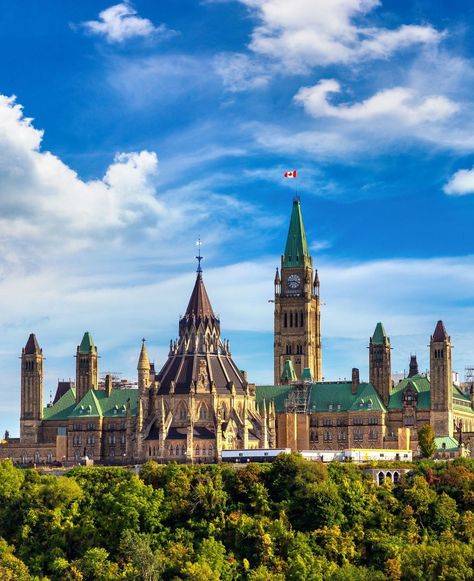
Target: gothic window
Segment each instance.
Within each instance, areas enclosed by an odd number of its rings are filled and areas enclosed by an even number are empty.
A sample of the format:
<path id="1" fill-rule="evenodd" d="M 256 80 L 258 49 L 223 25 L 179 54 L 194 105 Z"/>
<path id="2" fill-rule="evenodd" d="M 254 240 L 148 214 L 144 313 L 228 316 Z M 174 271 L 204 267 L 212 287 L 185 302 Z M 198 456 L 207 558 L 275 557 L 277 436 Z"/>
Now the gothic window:
<path id="1" fill-rule="evenodd" d="M 304 321 L 304 316 L 302 310 L 300 313 L 300 327 L 303 327 Z"/>
<path id="2" fill-rule="evenodd" d="M 284 314 L 284 327 L 287 328 L 288 324 L 288 319 L 286 311 Z"/>
<path id="3" fill-rule="evenodd" d="M 293 327 L 293 314 L 294 313 L 290 312 L 290 327 Z"/>
<path id="4" fill-rule="evenodd" d="M 403 425 L 406 426 L 413 426 L 414 424 L 414 417 L 412 416 L 404 416 L 403 419 Z"/>
<path id="5" fill-rule="evenodd" d="M 369 432 L 369 440 L 376 440 L 378 436 L 378 432 L 375 430 L 371 429 Z"/>
<path id="6" fill-rule="evenodd" d="M 325 431 L 324 434 L 324 441 L 327 442 L 332 442 L 332 433 L 329 431 Z"/>
<path id="7" fill-rule="evenodd" d="M 208 413 L 207 406 L 204 404 L 202 404 L 199 411 L 199 419 L 202 420 L 206 420 L 208 417 Z"/>
<path id="8" fill-rule="evenodd" d="M 39 463 L 40 461 L 40 457 L 39 452 L 35 452 L 34 459 L 35 463 Z"/>
<path id="9" fill-rule="evenodd" d="M 174 449 L 172 445 L 170 445 L 169 448 L 169 455 L 172 456 L 174 455 Z"/>
<path id="10" fill-rule="evenodd" d="M 180 455 L 180 450 L 179 445 L 176 445 L 175 451 L 175 455 L 178 456 Z"/>
<path id="11" fill-rule="evenodd" d="M 89 430 L 95 430 L 95 424 L 93 423 L 88 423 L 87 428 Z"/>
<path id="12" fill-rule="evenodd" d="M 47 455 L 47 461 L 48 463 L 52 463 L 53 461 L 53 456 L 51 452 L 48 452 Z"/>
<path id="13" fill-rule="evenodd" d="M 296 353 L 300 355 L 303 354 L 303 349 L 301 345 L 297 345 L 296 349 Z"/>
<path id="14" fill-rule="evenodd" d="M 363 439 L 363 434 L 362 430 L 355 430 L 354 435 L 354 440 L 357 441 L 362 441 Z"/>
<path id="15" fill-rule="evenodd" d="M 126 436 L 127 435 L 123 434 L 121 436 L 121 444 L 124 445 L 126 444 Z"/>
<path id="16" fill-rule="evenodd" d="M 318 440 L 318 435 L 317 431 L 311 431 L 310 434 L 310 441 L 313 442 L 317 442 Z"/>
<path id="17" fill-rule="evenodd" d="M 323 426 L 324 426 L 328 427 L 333 425 L 332 419 L 328 418 L 324 418 L 323 421 Z"/>
<path id="18" fill-rule="evenodd" d="M 340 431 L 338 434 L 338 441 L 343 441 L 347 440 L 347 433 L 344 431 Z"/>
<path id="19" fill-rule="evenodd" d="M 153 455 L 152 454 L 152 451 L 150 446 L 149 448 L 149 456 Z"/>
<path id="20" fill-rule="evenodd" d="M 180 420 L 185 420 L 187 417 L 187 410 L 186 406 L 184 402 L 180 402 L 179 406 L 178 407 L 178 416 Z"/>
<path id="21" fill-rule="evenodd" d="M 186 446 L 183 444 L 181 448 L 181 455 L 184 456 L 186 455 Z"/>
<path id="22" fill-rule="evenodd" d="M 362 425 L 364 424 L 364 420 L 363 417 L 357 417 L 357 416 L 353 418 L 353 425 Z"/>
<path id="23" fill-rule="evenodd" d="M 368 420 L 368 424 L 371 425 L 377 425 L 378 423 L 378 418 L 376 417 L 369 417 Z"/>
<path id="24" fill-rule="evenodd" d="M 291 344 L 287 344 L 286 347 L 286 354 L 291 356 L 292 352 Z"/>
<path id="25" fill-rule="evenodd" d="M 337 426 L 347 426 L 347 420 L 344 418 L 337 418 Z"/>
<path id="26" fill-rule="evenodd" d="M 213 447 L 214 446 L 210 445 L 208 447 L 208 456 L 210 456 L 210 458 L 213 454 Z"/>
<path id="27" fill-rule="evenodd" d="M 200 447 L 198 444 L 195 448 L 195 456 L 200 456 Z"/>
<path id="28" fill-rule="evenodd" d="M 310 427 L 318 427 L 318 419 L 315 417 L 311 417 L 310 420 Z"/>

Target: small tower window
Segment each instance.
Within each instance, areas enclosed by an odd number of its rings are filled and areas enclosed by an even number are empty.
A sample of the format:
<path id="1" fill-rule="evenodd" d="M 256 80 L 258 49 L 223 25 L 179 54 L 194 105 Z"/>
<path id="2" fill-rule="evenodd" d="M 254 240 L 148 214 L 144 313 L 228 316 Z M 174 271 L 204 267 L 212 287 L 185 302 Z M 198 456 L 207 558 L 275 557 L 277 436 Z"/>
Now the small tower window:
<path id="1" fill-rule="evenodd" d="M 286 353 L 287 355 L 291 355 L 292 353 L 291 344 L 287 344 L 286 347 Z"/>
<path id="2" fill-rule="evenodd" d="M 286 311 L 284 314 L 284 327 L 287 328 L 288 324 L 288 317 Z"/>
<path id="3" fill-rule="evenodd" d="M 293 327 L 293 314 L 294 313 L 290 312 L 290 327 Z"/>
<path id="4" fill-rule="evenodd" d="M 300 313 L 300 327 L 303 327 L 304 323 L 304 316 L 302 310 Z"/>

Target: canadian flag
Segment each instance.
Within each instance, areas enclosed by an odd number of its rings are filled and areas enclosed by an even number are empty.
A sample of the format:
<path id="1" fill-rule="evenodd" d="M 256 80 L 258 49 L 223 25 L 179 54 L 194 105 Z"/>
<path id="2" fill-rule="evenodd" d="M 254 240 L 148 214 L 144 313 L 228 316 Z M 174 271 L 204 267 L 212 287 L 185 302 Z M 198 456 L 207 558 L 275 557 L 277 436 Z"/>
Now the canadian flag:
<path id="1" fill-rule="evenodd" d="M 287 178 L 296 178 L 297 176 L 297 170 L 290 170 L 292 171 L 287 171 L 284 173 L 284 177 Z"/>

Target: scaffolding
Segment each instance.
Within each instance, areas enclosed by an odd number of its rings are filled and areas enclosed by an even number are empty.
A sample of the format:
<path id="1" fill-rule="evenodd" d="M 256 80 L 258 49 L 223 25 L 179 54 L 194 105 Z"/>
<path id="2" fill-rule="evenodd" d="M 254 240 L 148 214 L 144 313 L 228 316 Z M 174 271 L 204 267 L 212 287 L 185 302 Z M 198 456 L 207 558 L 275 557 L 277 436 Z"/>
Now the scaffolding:
<path id="1" fill-rule="evenodd" d="M 310 381 L 294 384 L 285 402 L 285 409 L 287 413 L 307 413 L 309 409 L 309 405 L 311 390 L 311 383 Z"/>
<path id="2" fill-rule="evenodd" d="M 465 383 L 469 385 L 473 383 L 474 383 L 474 366 L 466 366 L 465 369 Z"/>

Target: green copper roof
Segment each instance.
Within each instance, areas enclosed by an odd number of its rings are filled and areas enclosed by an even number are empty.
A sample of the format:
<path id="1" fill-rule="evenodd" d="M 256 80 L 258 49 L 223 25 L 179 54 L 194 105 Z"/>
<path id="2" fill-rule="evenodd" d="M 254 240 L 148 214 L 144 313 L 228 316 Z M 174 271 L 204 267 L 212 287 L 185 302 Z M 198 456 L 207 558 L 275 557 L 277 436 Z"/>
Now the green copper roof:
<path id="1" fill-rule="evenodd" d="M 309 412 L 336 412 L 359 411 L 387 411 L 384 405 L 372 384 L 368 383 L 363 383 L 359 384 L 356 394 L 352 393 L 352 382 L 340 381 L 342 382 L 323 382 L 313 383 L 310 387 Z M 286 386 L 256 386 L 256 394 L 257 402 L 274 400 L 275 410 L 279 412 L 285 412 L 285 402 L 294 386 L 288 385 Z"/>
<path id="2" fill-rule="evenodd" d="M 70 388 L 54 405 L 44 408 L 43 413 L 43 420 L 64 420 L 68 418 L 72 412 L 76 404 L 75 397 L 76 397 L 75 388 Z"/>
<path id="3" fill-rule="evenodd" d="M 459 442 L 453 437 L 446 436 L 444 437 L 435 437 L 434 441 L 436 446 L 437 450 L 441 452 L 444 451 L 449 451 L 454 452 L 459 449 Z"/>
<path id="4" fill-rule="evenodd" d="M 414 391 L 417 395 L 417 409 L 430 409 L 431 402 L 430 391 L 430 383 L 426 376 L 422 375 L 417 375 L 409 378 L 408 377 L 399 382 L 394 388 L 390 397 L 388 407 L 390 409 L 401 409 L 403 406 L 403 393 L 408 386 L 411 386 Z"/>
<path id="5" fill-rule="evenodd" d="M 275 410 L 278 412 L 285 411 L 285 402 L 289 394 L 292 389 L 292 385 L 282 385 L 276 386 L 271 385 L 267 386 L 256 386 L 256 400 L 259 407 L 265 399 L 267 406 L 269 401 L 273 401 L 275 405 Z"/>
<path id="6" fill-rule="evenodd" d="M 304 368 L 302 375 L 302 380 L 305 381 L 312 381 L 313 377 L 312 376 L 311 369 L 309 368 Z"/>
<path id="7" fill-rule="evenodd" d="M 293 362 L 289 359 L 285 361 L 283 371 L 281 377 L 281 381 L 285 383 L 286 382 L 290 382 L 295 381 L 298 379 L 296 373 L 294 369 Z"/>
<path id="8" fill-rule="evenodd" d="M 113 389 L 109 397 L 105 390 L 89 390 L 80 402 L 76 404 L 75 397 L 75 389 L 70 388 L 53 406 L 45 407 L 43 417 L 45 421 L 56 420 L 66 420 L 70 418 L 115 417 L 126 417 L 127 404 L 129 399 L 132 416 L 136 416 L 138 412 L 138 389 L 133 388 L 123 389 Z"/>
<path id="9" fill-rule="evenodd" d="M 90 349 L 94 347 L 94 343 L 91 335 L 89 332 L 85 332 L 79 348 L 79 352 L 82 353 L 89 353 Z"/>
<path id="10" fill-rule="evenodd" d="M 308 249 L 303 221 L 299 199 L 294 199 L 293 204 L 292 211 L 287 239 L 285 250 L 283 266 L 288 267 L 307 266 L 311 266 L 311 261 Z"/>
<path id="11" fill-rule="evenodd" d="M 375 329 L 374 333 L 372 337 L 372 343 L 377 344 L 383 344 L 384 342 L 384 338 L 386 338 L 389 342 L 389 338 L 381 322 L 378 322 Z"/>

